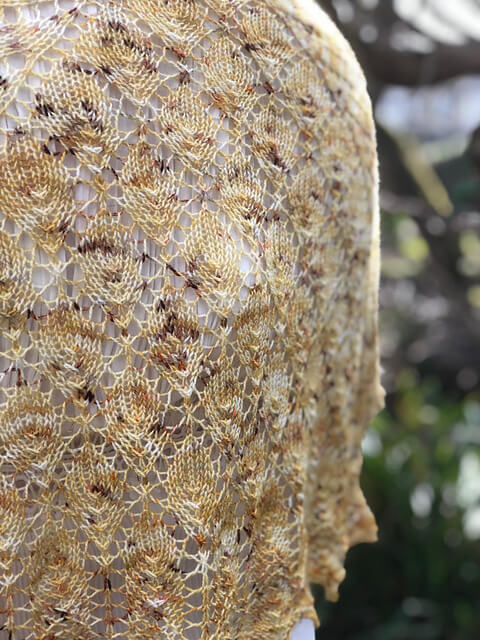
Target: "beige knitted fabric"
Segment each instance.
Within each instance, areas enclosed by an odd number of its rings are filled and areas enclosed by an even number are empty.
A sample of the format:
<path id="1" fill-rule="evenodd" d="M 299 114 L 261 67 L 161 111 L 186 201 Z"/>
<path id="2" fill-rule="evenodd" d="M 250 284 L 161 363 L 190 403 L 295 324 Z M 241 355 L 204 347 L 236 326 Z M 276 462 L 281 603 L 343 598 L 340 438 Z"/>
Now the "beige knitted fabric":
<path id="1" fill-rule="evenodd" d="M 376 151 L 371 109 L 361 71 L 344 39 L 311 0 L 1 0 L 0 13 L 0 638 L 7 640 L 171 639 L 176 640 L 286 640 L 302 616 L 318 623 L 308 582 L 322 583 L 329 599 L 336 599 L 346 551 L 355 542 L 375 540 L 376 526 L 359 487 L 362 435 L 383 404 L 377 330 L 379 239 Z"/>

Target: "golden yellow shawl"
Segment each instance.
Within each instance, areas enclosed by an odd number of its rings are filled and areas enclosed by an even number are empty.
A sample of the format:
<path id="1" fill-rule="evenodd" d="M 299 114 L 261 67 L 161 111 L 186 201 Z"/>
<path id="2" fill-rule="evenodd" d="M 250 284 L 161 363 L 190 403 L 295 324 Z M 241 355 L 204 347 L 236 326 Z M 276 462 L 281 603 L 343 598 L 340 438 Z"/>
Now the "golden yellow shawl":
<path id="1" fill-rule="evenodd" d="M 376 539 L 376 526 L 359 487 L 363 431 L 383 405 L 378 343 L 379 226 L 377 164 L 373 121 L 363 75 L 347 43 L 312 0 L 2 0 L 0 7 L 0 593 L 0 635 L 7 640 L 60 639 L 285 640 L 301 617 L 317 619 L 308 582 L 322 583 L 329 599 L 336 599 L 346 551 L 354 543 Z"/>

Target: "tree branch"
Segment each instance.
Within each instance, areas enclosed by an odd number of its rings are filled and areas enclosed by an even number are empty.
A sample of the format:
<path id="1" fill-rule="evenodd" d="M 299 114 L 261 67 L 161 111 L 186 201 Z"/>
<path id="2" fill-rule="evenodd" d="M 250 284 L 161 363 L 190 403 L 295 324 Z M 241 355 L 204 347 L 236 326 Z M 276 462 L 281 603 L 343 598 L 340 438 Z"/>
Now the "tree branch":
<path id="1" fill-rule="evenodd" d="M 426 54 L 408 51 L 399 51 L 380 42 L 366 44 L 360 41 L 356 35 L 348 35 L 360 59 L 377 80 L 383 83 L 410 86 L 429 85 L 449 80 L 466 74 L 480 74 L 480 44 L 476 42 L 470 42 L 461 46 L 438 45 L 434 51 Z"/>
<path id="2" fill-rule="evenodd" d="M 407 86 L 431 85 L 468 74 L 480 74 L 480 42 L 471 40 L 463 45 L 455 46 L 438 43 L 433 51 L 428 53 L 395 49 L 391 43 L 392 26 L 402 24 L 413 30 L 418 31 L 415 26 L 398 18 L 389 2 L 382 3 L 378 9 L 370 11 L 355 9 L 355 18 L 347 23 L 340 23 L 330 1 L 324 0 L 321 4 L 350 42 L 363 66 L 372 78 L 380 84 L 393 84 Z M 373 20 L 378 29 L 379 38 L 373 42 L 364 43 L 359 36 L 360 28 Z"/>

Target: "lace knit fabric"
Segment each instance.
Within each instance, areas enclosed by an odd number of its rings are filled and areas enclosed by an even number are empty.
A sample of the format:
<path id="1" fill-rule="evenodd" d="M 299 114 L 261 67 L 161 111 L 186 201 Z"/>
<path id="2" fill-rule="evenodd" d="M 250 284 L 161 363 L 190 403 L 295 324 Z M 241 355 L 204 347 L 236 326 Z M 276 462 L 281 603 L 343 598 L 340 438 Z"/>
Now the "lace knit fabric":
<path id="1" fill-rule="evenodd" d="M 310 1 L 250 0 L 3 0 L 0 7 L 0 470 L 0 637 L 6 640 L 61 639 L 286 640 L 301 617 L 317 620 L 309 583 L 321 583 L 332 601 L 344 576 L 343 560 L 350 545 L 376 539 L 376 526 L 359 487 L 362 435 L 384 403 L 378 353 L 377 308 L 379 241 L 375 136 L 364 79 L 351 51 L 326 16 Z"/>

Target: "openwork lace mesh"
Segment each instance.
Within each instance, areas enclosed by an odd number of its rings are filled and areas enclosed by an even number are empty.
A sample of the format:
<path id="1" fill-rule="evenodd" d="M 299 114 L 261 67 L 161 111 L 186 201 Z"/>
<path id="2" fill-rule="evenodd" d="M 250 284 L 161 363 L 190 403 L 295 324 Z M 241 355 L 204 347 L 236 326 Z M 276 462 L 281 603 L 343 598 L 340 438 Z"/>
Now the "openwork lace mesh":
<path id="1" fill-rule="evenodd" d="M 0 637 L 5 640 L 98 639 L 252 640 L 285 639 L 302 616 L 317 619 L 308 582 L 323 583 L 328 597 L 335 600 L 346 551 L 355 542 L 375 539 L 375 525 L 358 485 L 363 431 L 384 402 L 379 379 L 377 322 L 378 224 L 375 139 L 363 78 L 348 47 L 313 2 L 286 4 L 281 0 L 3 0 L 0 6 Z"/>

